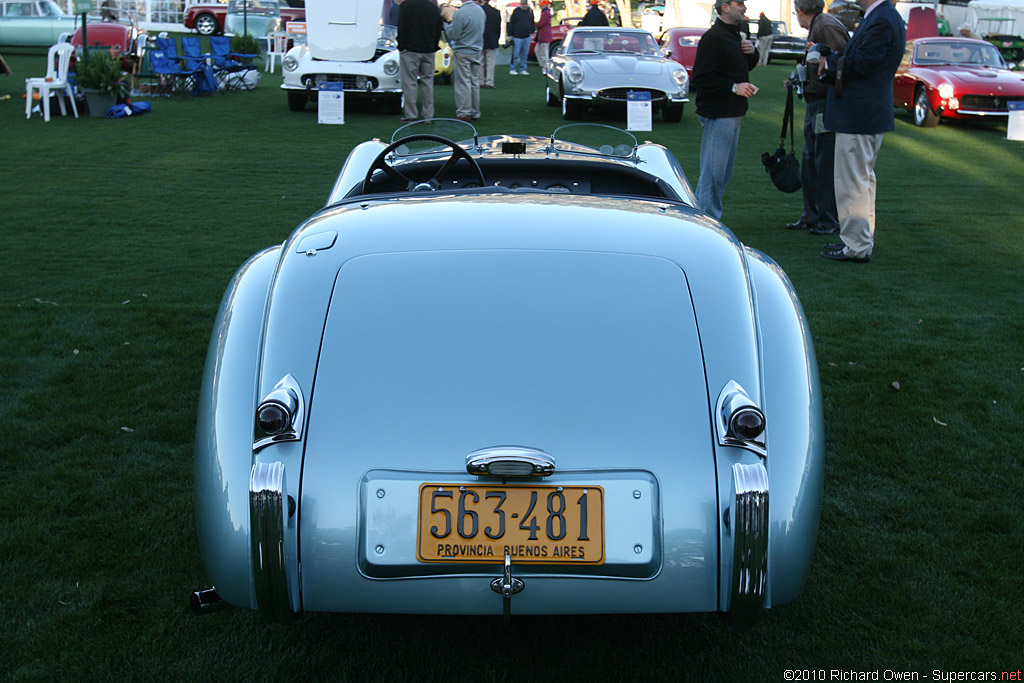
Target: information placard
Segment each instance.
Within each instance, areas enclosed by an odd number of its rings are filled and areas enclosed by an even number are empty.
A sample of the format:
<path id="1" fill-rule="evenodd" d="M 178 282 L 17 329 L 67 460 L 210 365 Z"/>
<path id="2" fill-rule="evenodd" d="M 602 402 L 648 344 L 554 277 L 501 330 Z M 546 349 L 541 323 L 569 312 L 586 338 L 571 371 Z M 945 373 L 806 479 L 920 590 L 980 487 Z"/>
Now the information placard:
<path id="1" fill-rule="evenodd" d="M 318 124 L 344 124 L 344 84 L 339 82 L 322 83 L 318 89 Z"/>
<path id="2" fill-rule="evenodd" d="M 652 131 L 652 113 L 651 96 L 649 92 L 645 91 L 629 91 L 627 94 L 627 124 L 626 129 L 632 131 Z"/>

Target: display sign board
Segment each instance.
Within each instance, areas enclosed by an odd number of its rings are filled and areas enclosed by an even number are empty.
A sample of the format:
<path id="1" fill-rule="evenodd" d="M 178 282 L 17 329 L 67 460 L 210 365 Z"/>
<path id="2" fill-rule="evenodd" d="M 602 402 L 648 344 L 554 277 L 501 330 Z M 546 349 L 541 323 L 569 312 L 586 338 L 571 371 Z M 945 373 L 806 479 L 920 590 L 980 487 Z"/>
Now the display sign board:
<path id="1" fill-rule="evenodd" d="M 94 12 L 96 8 L 94 0 L 74 0 L 73 5 L 73 14 L 81 14 Z"/>
<path id="2" fill-rule="evenodd" d="M 1009 115 L 1007 129 L 1007 140 L 1024 141 L 1024 101 L 1012 101 L 1007 103 Z"/>
<path id="3" fill-rule="evenodd" d="M 652 131 L 652 111 L 651 96 L 649 92 L 645 91 L 629 91 L 627 94 L 627 124 L 626 129 L 632 131 Z"/>
<path id="4" fill-rule="evenodd" d="M 321 83 L 318 89 L 318 124 L 344 124 L 344 84 L 340 82 Z"/>

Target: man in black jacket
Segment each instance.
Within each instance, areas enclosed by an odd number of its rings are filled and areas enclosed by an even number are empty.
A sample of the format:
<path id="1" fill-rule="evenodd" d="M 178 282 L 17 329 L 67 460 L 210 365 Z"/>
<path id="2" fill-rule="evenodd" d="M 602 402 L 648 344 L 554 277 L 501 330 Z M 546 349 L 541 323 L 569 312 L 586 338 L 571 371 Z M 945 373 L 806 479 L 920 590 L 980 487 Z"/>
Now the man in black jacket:
<path id="1" fill-rule="evenodd" d="M 579 24 L 579 26 L 610 26 L 607 17 L 599 5 L 599 0 L 590 0 L 590 7 Z"/>
<path id="2" fill-rule="evenodd" d="M 698 44 L 694 63 L 692 85 L 696 92 L 696 113 L 703 128 L 700 155 L 700 174 L 696 194 L 699 207 L 714 218 L 721 218 L 723 212 L 722 197 L 732 173 L 742 119 L 748 108 L 747 100 L 757 92 L 757 87 L 749 82 L 749 71 L 757 65 L 758 54 L 754 44 L 743 31 L 746 27 L 745 4 L 742 0 L 716 0 L 715 8 L 719 15 L 714 25 L 704 33 Z"/>
<path id="3" fill-rule="evenodd" d="M 422 100 L 422 117 L 427 120 L 434 117 L 433 79 L 435 68 L 435 54 L 438 49 L 442 26 L 440 11 L 436 3 L 429 0 L 403 0 L 399 6 L 397 40 L 403 96 L 403 114 L 401 120 L 404 124 L 417 119 L 417 84 L 421 92 Z"/>
<path id="4" fill-rule="evenodd" d="M 484 43 L 481 58 L 481 69 L 480 88 L 494 89 L 494 75 L 497 50 L 500 42 L 501 26 L 501 12 L 490 4 L 490 0 L 486 0 L 482 5 L 485 15 Z"/>

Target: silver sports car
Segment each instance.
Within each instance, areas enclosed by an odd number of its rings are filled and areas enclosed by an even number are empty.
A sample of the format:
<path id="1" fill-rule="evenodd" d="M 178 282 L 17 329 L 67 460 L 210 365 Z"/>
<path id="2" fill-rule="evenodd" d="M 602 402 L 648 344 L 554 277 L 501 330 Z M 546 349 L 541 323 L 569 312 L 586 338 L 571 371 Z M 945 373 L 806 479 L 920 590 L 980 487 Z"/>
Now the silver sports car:
<path id="1" fill-rule="evenodd" d="M 646 30 L 614 27 L 581 27 L 570 31 L 552 57 L 546 76 L 546 97 L 548 106 L 561 106 L 565 120 L 579 120 L 589 105 L 624 111 L 631 92 L 650 100 L 653 109 L 661 110 L 664 121 L 680 122 L 687 96 L 689 81 L 686 69 L 674 61 L 665 58 L 653 36 Z"/>
<path id="2" fill-rule="evenodd" d="M 806 578 L 816 538 L 822 490 L 824 432 L 816 361 L 805 317 L 788 278 L 771 258 L 740 243 L 725 226 L 699 211 L 681 165 L 667 149 L 606 125 L 570 124 L 545 137 L 506 135 L 482 137 L 466 122 L 438 119 L 404 126 L 387 142 L 372 139 L 352 149 L 323 208 L 299 226 L 285 242 L 258 253 L 241 267 L 227 289 L 214 324 L 199 405 L 195 470 L 197 521 L 201 551 L 212 587 L 191 595 L 197 614 L 227 605 L 257 609 L 272 621 L 289 621 L 303 611 L 450 614 L 546 614 L 674 612 L 720 612 L 734 629 L 749 626 L 764 609 L 795 600 Z"/>

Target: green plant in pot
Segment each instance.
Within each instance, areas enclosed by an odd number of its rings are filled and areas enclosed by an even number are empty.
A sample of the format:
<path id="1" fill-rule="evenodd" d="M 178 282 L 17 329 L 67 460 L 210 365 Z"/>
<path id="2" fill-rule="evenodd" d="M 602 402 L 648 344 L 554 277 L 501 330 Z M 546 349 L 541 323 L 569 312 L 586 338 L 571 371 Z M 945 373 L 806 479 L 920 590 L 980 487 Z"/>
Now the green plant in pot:
<path id="1" fill-rule="evenodd" d="M 126 98 L 129 91 L 128 81 L 123 71 L 120 59 L 104 49 L 93 49 L 80 55 L 76 62 L 75 82 L 85 95 L 89 106 L 90 114 L 94 116 L 105 116 L 107 109 L 121 99 Z"/>
<path id="2" fill-rule="evenodd" d="M 256 37 L 249 33 L 232 35 L 230 44 L 231 52 L 239 57 L 245 63 L 251 63 L 252 59 L 260 55 L 260 44 Z M 253 57 L 242 57 L 242 55 L 253 55 Z"/>

